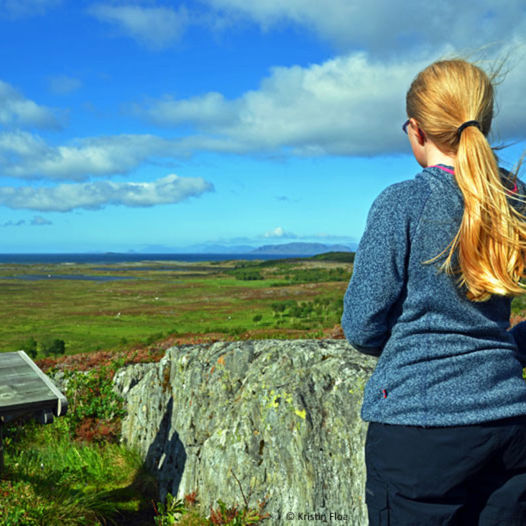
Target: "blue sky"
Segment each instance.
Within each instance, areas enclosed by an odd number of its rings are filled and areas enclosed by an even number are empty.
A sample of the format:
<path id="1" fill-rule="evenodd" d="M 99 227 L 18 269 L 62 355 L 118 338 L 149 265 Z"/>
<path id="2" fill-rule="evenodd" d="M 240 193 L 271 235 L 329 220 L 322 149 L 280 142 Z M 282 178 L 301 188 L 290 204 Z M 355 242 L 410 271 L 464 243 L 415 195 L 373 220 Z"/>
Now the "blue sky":
<path id="1" fill-rule="evenodd" d="M 416 73 L 436 58 L 459 56 L 478 60 L 486 69 L 506 57 L 506 74 L 498 88 L 498 109 L 491 137 L 493 144 L 515 143 L 501 153 L 502 165 L 511 168 L 526 147 L 526 37 L 526 6 L 522 0 L 455 2 L 319 0 L 200 0 L 176 1 L 0 0 L 0 252 L 185 251 L 204 250 L 212 244 L 254 246 L 295 241 L 350 244 L 359 241 L 373 197 L 389 184 L 413 177 L 420 169 L 411 156 L 401 125 L 405 119 L 405 92 Z"/>

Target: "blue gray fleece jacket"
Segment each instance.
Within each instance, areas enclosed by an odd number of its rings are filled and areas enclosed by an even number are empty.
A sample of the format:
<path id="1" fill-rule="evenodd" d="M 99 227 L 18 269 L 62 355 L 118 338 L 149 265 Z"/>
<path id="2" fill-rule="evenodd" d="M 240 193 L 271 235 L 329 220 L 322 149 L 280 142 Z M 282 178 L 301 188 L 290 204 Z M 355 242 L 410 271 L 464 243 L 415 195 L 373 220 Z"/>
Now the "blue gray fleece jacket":
<path id="1" fill-rule="evenodd" d="M 495 295 L 485 302 L 470 302 L 465 295 L 465 289 L 458 288 L 455 278 L 437 270 L 444 258 L 430 264 L 422 263 L 435 257 L 446 248 L 457 233 L 463 212 L 463 198 L 449 167 L 438 166 L 425 169 L 413 179 L 392 185 L 383 191 L 373 203 L 355 259 L 353 274 L 344 298 L 342 327 L 349 342 L 359 351 L 379 356 L 375 370 L 365 387 L 362 415 L 363 420 L 394 424 L 425 426 L 448 426 L 470 424 L 526 414 L 526 383 L 522 377 L 522 369 L 526 364 L 526 321 L 508 332 L 511 299 Z M 519 193 L 525 193 L 524 186 L 519 182 Z"/>

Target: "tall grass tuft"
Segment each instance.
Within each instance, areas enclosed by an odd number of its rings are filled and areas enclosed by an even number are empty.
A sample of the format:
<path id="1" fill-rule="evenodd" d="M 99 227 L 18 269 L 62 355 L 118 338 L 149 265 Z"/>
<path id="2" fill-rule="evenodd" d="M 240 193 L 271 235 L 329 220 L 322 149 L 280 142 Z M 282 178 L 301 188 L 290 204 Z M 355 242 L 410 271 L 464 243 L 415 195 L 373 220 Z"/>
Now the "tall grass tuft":
<path id="1" fill-rule="evenodd" d="M 0 483 L 0 514 L 3 526 L 26 525 L 70 525 L 120 524 L 120 515 L 151 507 L 150 503 L 156 492 L 144 493 L 145 487 L 139 487 L 135 480 L 150 476 L 149 487 L 155 487 L 152 476 L 145 473 L 141 458 L 138 454 L 118 444 L 79 443 L 73 440 L 69 421 L 64 417 L 51 425 L 43 427 L 33 423 L 26 423 L 22 432 L 8 428 L 6 435 L 11 438 L 6 449 L 6 468 Z"/>

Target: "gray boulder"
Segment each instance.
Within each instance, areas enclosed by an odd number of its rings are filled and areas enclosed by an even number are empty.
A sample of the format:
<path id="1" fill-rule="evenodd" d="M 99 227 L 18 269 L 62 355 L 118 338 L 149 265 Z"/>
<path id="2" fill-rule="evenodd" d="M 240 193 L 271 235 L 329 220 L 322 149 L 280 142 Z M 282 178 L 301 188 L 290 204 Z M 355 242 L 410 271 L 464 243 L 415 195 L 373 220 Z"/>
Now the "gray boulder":
<path id="1" fill-rule="evenodd" d="M 226 503 L 244 505 L 245 496 L 252 508 L 266 498 L 266 511 L 271 514 L 271 524 L 290 524 L 292 519 L 314 523 L 333 522 L 355 526 L 367 525 L 364 491 L 365 468 L 363 450 L 366 428 L 359 415 L 364 386 L 375 365 L 375 359 L 358 353 L 343 340 L 261 340 L 172 347 L 159 363 L 146 366 L 133 365 L 122 370 L 115 376 L 115 389 L 126 399 L 127 413 L 122 429 L 123 441 L 140 451 L 149 468 L 155 472 L 159 482 L 161 500 L 168 492 L 180 498 L 196 489 L 203 510 L 216 505 L 219 498 Z"/>

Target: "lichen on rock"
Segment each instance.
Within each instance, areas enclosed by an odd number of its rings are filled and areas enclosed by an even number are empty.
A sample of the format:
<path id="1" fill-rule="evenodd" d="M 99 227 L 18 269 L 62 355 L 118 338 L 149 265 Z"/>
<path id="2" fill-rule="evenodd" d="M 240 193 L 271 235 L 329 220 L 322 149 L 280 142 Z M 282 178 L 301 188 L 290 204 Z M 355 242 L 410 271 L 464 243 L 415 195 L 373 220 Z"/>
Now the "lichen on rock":
<path id="1" fill-rule="evenodd" d="M 339 521 L 353 526 L 367 524 L 366 509 L 363 498 L 365 473 L 363 453 L 366 425 L 359 416 L 364 386 L 375 365 L 375 359 L 358 353 L 343 340 L 261 340 L 180 346 L 169 349 L 159 363 L 141 367 L 135 365 L 122 369 L 115 377 L 115 389 L 126 399 L 127 413 L 122 427 L 123 442 L 138 449 L 159 480 L 161 499 L 169 492 L 178 497 L 197 490 L 201 504 L 206 510 L 220 499 L 226 502 L 244 504 L 238 482 L 252 507 L 266 498 L 272 524 L 286 524 L 286 513 L 325 515 L 329 523 L 330 512 L 345 518 Z"/>

